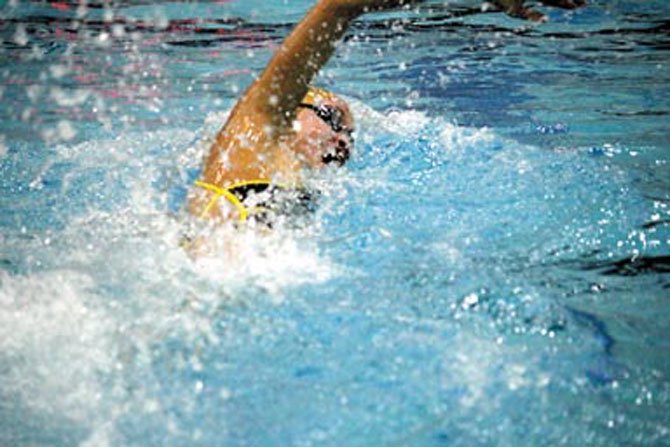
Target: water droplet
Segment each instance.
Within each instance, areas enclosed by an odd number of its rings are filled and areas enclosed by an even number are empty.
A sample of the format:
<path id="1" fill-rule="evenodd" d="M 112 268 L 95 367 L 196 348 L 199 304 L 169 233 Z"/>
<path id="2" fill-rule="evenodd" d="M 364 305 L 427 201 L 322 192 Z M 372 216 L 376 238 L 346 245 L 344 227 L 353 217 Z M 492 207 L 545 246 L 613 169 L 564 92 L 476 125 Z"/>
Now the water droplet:
<path id="1" fill-rule="evenodd" d="M 197 381 L 195 384 L 194 389 L 196 393 L 197 394 L 203 393 L 202 392 L 204 388 L 204 383 L 201 381 Z"/>
<path id="2" fill-rule="evenodd" d="M 476 293 L 472 293 L 464 297 L 463 301 L 462 306 L 465 309 L 470 308 L 475 306 L 478 304 L 479 298 L 477 294 Z"/>
<path id="3" fill-rule="evenodd" d="M 227 400 L 231 398 L 232 396 L 232 392 L 230 389 L 223 387 L 220 391 L 220 398 L 223 400 Z"/>
<path id="4" fill-rule="evenodd" d="M 60 120 L 57 126 L 58 136 L 63 140 L 70 140 L 76 136 L 76 131 L 70 122 L 66 120 Z"/>
<path id="5" fill-rule="evenodd" d="M 0 134 L 0 158 L 2 158 L 7 155 L 8 149 L 5 143 L 5 136 Z"/>
<path id="6" fill-rule="evenodd" d="M 19 23 L 16 28 L 16 30 L 14 36 L 14 41 L 17 45 L 22 46 L 26 46 L 28 42 L 28 36 L 25 28 L 25 24 Z"/>

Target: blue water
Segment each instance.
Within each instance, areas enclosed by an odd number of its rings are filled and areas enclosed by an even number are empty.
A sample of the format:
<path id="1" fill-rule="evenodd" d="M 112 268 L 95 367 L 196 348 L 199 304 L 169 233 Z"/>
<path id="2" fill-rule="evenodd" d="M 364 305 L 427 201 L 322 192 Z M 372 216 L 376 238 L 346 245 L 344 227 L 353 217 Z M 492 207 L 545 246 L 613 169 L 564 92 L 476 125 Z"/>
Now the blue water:
<path id="1" fill-rule="evenodd" d="M 228 110 L 311 3 L 306 0 L 277 2 L 232 0 L 219 2 L 91 2 L 3 2 L 0 7 L 0 443 L 4 446 L 665 446 L 670 445 L 670 312 L 670 139 L 667 128 L 670 111 L 670 8 L 665 1 L 596 1 L 576 12 L 546 10 L 552 21 L 539 27 L 480 10 L 478 2 L 423 5 L 417 12 L 367 16 L 356 23 L 316 82 L 349 98 L 358 124 L 356 153 L 347 169 L 316 174 L 306 180 L 322 191 L 318 210 L 307 226 L 280 229 L 269 235 L 220 228 L 210 235 L 222 251 L 193 260 L 179 246 L 180 237 L 195 225 L 180 208 L 185 189 Z"/>

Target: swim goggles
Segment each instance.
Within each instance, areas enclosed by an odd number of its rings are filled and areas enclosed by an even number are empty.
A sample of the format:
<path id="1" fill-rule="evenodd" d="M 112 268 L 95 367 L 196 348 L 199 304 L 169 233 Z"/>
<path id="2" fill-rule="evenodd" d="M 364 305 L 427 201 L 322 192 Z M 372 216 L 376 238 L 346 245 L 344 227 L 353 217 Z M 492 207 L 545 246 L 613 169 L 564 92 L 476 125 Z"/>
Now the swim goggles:
<path id="1" fill-rule="evenodd" d="M 343 113 L 339 108 L 326 104 L 315 105 L 306 103 L 300 103 L 298 107 L 310 109 L 315 112 L 318 117 L 330 127 L 333 131 L 337 133 L 341 132 L 345 129 L 343 125 Z"/>

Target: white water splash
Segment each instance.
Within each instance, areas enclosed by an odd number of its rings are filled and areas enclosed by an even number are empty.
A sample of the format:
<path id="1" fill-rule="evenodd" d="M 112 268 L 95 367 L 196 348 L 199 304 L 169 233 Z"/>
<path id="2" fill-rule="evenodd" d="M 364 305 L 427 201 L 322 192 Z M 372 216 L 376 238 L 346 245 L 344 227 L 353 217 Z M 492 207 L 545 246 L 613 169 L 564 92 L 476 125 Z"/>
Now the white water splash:
<path id="1" fill-rule="evenodd" d="M 36 412 L 64 414 L 73 421 L 80 423 L 96 419 L 106 385 L 99 379 L 114 370 L 116 366 L 114 339 L 115 334 L 113 319 L 97 306 L 89 289 L 94 285 L 89 276 L 82 272 L 56 270 L 25 276 L 12 276 L 0 270 L 0 362 L 3 366 L 1 380 L 5 392 L 15 393 L 22 397 L 23 405 Z"/>
<path id="2" fill-rule="evenodd" d="M 359 101 L 351 99 L 347 99 L 350 103 L 358 127 L 368 129 L 381 130 L 395 134 L 399 134 L 405 136 L 417 134 L 431 122 L 430 118 L 423 112 L 412 110 L 392 110 L 382 113 Z"/>
<path id="3" fill-rule="evenodd" d="M 152 348 L 175 336 L 187 347 L 203 340 L 212 345 L 219 343 L 215 325 L 222 306 L 282 304 L 293 287 L 327 281 L 340 273 L 339 267 L 319 253 L 314 236 L 316 228 L 301 230 L 279 230 L 270 234 L 226 228 L 211 229 L 207 243 L 221 249 L 193 259 L 179 242 L 189 230 L 187 215 L 176 218 L 165 211 L 163 186 L 157 181 L 161 172 L 198 166 L 205 144 L 194 143 L 194 132 L 178 130 L 125 134 L 110 140 L 90 141 L 74 145 L 60 144 L 46 160 L 35 182 L 40 184 L 53 166 L 68 163 L 60 189 L 44 192 L 66 206 L 71 196 L 82 197 L 99 188 L 100 194 L 83 213 L 70 215 L 65 229 L 27 236 L 7 234 L 7 247 L 12 247 L 11 262 L 23 260 L 31 267 L 39 266 L 35 273 L 13 274 L 0 271 L 0 395 L 15 395 L 18 407 L 26 409 L 22 417 L 33 420 L 35 415 L 59 414 L 86 433 L 83 446 L 117 445 L 118 420 L 157 411 L 158 391 L 153 389 Z M 98 184 L 81 187 L 83 181 L 90 181 L 92 171 L 100 177 Z M 182 367 L 194 369 L 198 362 L 191 362 Z M 57 429 L 45 427 L 45 434 Z"/>
<path id="4" fill-rule="evenodd" d="M 496 138 L 495 134 L 488 128 L 473 128 L 458 126 L 451 123 L 443 123 L 440 138 L 442 143 L 446 149 L 451 151 L 464 150 L 478 146 L 491 144 Z"/>

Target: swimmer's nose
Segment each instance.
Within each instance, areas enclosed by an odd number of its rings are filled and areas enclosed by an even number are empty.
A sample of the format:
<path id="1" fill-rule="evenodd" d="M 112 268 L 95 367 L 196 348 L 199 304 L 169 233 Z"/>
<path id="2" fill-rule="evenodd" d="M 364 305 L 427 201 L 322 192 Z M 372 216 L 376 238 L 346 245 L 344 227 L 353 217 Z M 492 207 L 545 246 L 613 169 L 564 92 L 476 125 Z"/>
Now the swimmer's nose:
<path id="1" fill-rule="evenodd" d="M 352 148 L 353 142 L 349 136 L 339 136 L 337 143 L 336 152 L 338 160 L 341 160 L 341 164 L 344 164 L 349 158 L 351 154 L 351 150 Z"/>

